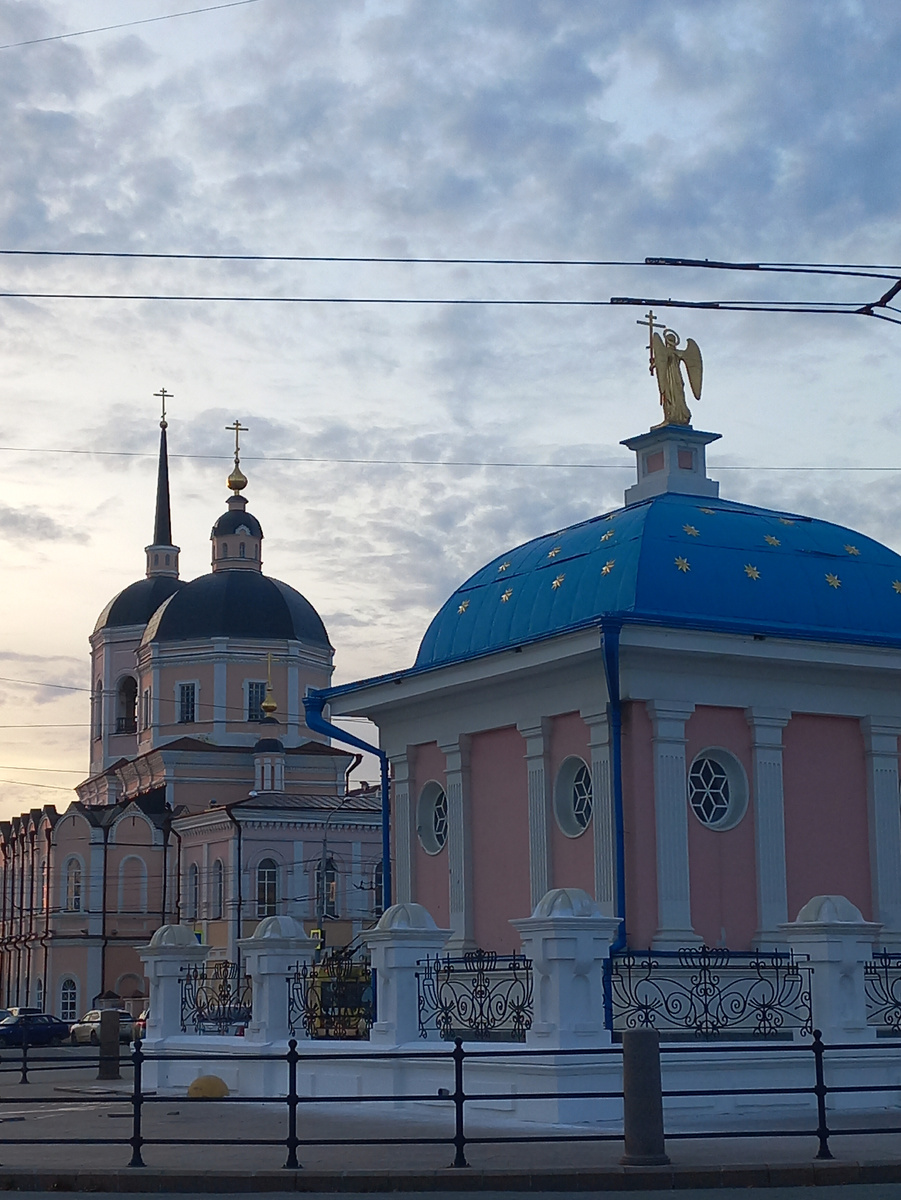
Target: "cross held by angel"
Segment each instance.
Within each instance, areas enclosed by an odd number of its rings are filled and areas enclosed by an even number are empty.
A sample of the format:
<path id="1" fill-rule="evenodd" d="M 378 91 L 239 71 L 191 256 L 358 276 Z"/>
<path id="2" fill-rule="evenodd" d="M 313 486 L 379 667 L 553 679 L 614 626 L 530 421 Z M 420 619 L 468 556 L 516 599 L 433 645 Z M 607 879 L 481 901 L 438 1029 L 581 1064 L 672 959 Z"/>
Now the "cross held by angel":
<path id="1" fill-rule="evenodd" d="M 692 394 L 696 400 L 700 399 L 703 370 L 702 357 L 697 343 L 689 337 L 684 348 L 679 348 L 680 337 L 674 330 L 662 325 L 658 326 L 662 331 L 663 337 L 655 330 L 655 316 L 651 310 L 645 320 L 637 322 L 649 328 L 650 373 L 656 374 L 661 405 L 665 414 L 662 424 L 691 425 L 691 412 L 685 401 L 685 390 L 680 366 L 684 362 Z"/>

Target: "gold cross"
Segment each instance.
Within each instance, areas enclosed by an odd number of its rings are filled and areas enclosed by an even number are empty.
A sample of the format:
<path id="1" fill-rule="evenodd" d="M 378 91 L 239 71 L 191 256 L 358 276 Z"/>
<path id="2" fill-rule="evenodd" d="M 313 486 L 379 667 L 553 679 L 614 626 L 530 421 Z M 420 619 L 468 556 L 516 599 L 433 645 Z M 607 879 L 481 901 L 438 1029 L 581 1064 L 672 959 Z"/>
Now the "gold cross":
<path id="1" fill-rule="evenodd" d="M 646 319 L 637 321 L 638 324 L 649 328 L 649 342 L 647 347 L 649 351 L 649 370 L 652 375 L 654 372 L 653 349 L 653 337 L 655 325 L 655 315 L 651 309 L 646 315 Z M 663 328 L 662 325 L 657 327 Z"/>
<path id="2" fill-rule="evenodd" d="M 164 386 L 160 391 L 153 396 L 161 399 L 161 428 L 167 428 L 166 415 L 166 400 L 174 397 L 173 393 L 168 393 Z"/>
<path id="3" fill-rule="evenodd" d="M 248 432 L 248 428 L 241 425 L 237 418 L 232 425 L 226 426 L 226 430 L 233 430 L 235 434 L 235 460 L 237 464 L 240 449 L 239 440 L 239 432 Z"/>

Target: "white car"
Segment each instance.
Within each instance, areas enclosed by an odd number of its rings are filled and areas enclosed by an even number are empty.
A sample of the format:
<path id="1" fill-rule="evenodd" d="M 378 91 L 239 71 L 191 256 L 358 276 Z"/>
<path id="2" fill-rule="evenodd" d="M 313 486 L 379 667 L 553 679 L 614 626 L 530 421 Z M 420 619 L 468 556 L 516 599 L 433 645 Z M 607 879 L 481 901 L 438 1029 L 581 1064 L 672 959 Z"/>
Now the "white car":
<path id="1" fill-rule="evenodd" d="M 99 1045 L 101 1010 L 92 1010 L 70 1026 L 70 1039 L 73 1044 L 86 1044 Z M 119 1039 L 121 1043 L 128 1043 L 132 1041 L 134 1020 L 131 1014 L 125 1010 L 118 1010 L 119 1020 Z"/>

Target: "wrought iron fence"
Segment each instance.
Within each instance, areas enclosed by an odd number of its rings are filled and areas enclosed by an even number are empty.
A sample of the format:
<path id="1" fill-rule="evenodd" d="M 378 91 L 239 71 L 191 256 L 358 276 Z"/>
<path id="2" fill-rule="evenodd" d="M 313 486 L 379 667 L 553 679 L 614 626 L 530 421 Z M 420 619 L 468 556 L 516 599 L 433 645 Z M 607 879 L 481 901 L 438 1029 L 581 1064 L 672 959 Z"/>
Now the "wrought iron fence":
<path id="1" fill-rule="evenodd" d="M 458 957 L 438 956 L 419 961 L 417 975 L 419 1027 L 421 1037 L 426 1038 L 430 1029 L 436 1029 L 445 1041 L 458 1037 L 480 1041 L 500 1040 L 523 1041 L 532 1023 L 533 1003 L 531 961 L 521 955 L 504 956 L 478 949 Z"/>
<path id="2" fill-rule="evenodd" d="M 699 946 L 674 952 L 628 952 L 612 956 L 604 964 L 604 989 L 607 1027 L 616 1032 L 643 1027 L 657 1029 L 665 1041 L 688 1037 L 711 1039 L 726 1035 L 733 1039 L 790 1037 L 795 1030 L 806 1036 L 812 1034 L 811 967 L 790 952 L 739 953 Z"/>
<path id="3" fill-rule="evenodd" d="M 181 977 L 181 1027 L 183 1032 L 224 1035 L 235 1032 L 249 1023 L 252 1015 L 252 984 L 249 976 L 241 974 L 237 963 L 220 961 L 187 968 Z"/>
<path id="4" fill-rule="evenodd" d="M 890 1036 L 901 1036 L 901 956 L 887 951 L 873 952 L 871 961 L 864 965 L 864 982 L 868 1025 L 875 1026 L 878 1032 Z"/>
<path id="5" fill-rule="evenodd" d="M 288 978 L 288 1023 L 292 1036 L 302 1028 L 310 1038 L 338 1039 L 368 1039 L 374 1016 L 374 988 L 371 968 L 368 962 L 354 959 L 351 955 L 337 953 L 313 964 L 297 964 Z"/>

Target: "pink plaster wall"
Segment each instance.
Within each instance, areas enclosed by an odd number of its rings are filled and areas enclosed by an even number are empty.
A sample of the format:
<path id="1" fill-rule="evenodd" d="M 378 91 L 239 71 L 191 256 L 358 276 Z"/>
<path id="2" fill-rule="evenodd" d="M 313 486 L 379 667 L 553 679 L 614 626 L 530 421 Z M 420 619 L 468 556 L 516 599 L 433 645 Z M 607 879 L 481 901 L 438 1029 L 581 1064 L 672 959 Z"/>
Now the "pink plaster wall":
<path id="1" fill-rule="evenodd" d="M 872 914 L 869 860 L 865 754 L 862 733 L 857 719 L 796 713 L 784 731 L 784 759 L 785 829 L 789 919 L 793 920 L 802 906 L 816 894 L 842 894 L 852 901 L 870 921 Z"/>
<path id="2" fill-rule="evenodd" d="M 633 948 L 644 948 L 650 945 L 657 927 L 656 846 L 652 744 L 652 725 L 643 702 L 628 702 L 623 704 L 622 755 L 627 931 L 628 944 Z"/>
<path id="3" fill-rule="evenodd" d="M 509 923 L 510 918 L 526 917 L 531 913 L 529 871 L 528 790 L 524 739 L 514 727 L 486 731 L 472 737 L 470 756 L 471 782 L 471 812 L 473 860 L 474 937 L 481 948 L 506 953 L 519 948 L 519 937 Z"/>
<path id="4" fill-rule="evenodd" d="M 705 827 L 689 808 L 688 827 L 692 925 L 708 946 L 724 945 L 736 950 L 750 949 L 752 939 L 758 927 L 753 799 L 749 796 L 748 807 L 742 820 L 732 829 L 716 830 Z M 751 730 L 742 709 L 699 706 L 687 722 L 686 768 L 703 749 L 717 747 L 730 751 L 743 765 L 752 794 Z"/>
<path id="5" fill-rule="evenodd" d="M 435 780 L 446 787 L 445 758 L 436 743 L 428 743 L 415 748 L 411 787 L 413 882 L 413 898 L 429 911 L 439 927 L 449 928 L 449 873 L 447 844 L 438 855 L 428 855 L 423 849 L 415 830 L 418 800 L 423 787 L 429 780 Z"/>
<path id="6" fill-rule="evenodd" d="M 579 714 L 575 712 L 558 716 L 552 719 L 550 731 L 550 772 L 551 806 L 548 823 L 551 867 L 550 887 L 579 887 L 594 896 L 594 868 L 593 835 L 591 824 L 578 838 L 567 837 L 561 830 L 554 816 L 553 805 L 553 790 L 559 769 L 568 756 L 579 756 L 590 768 L 591 760 L 588 739 L 588 728 Z"/>

